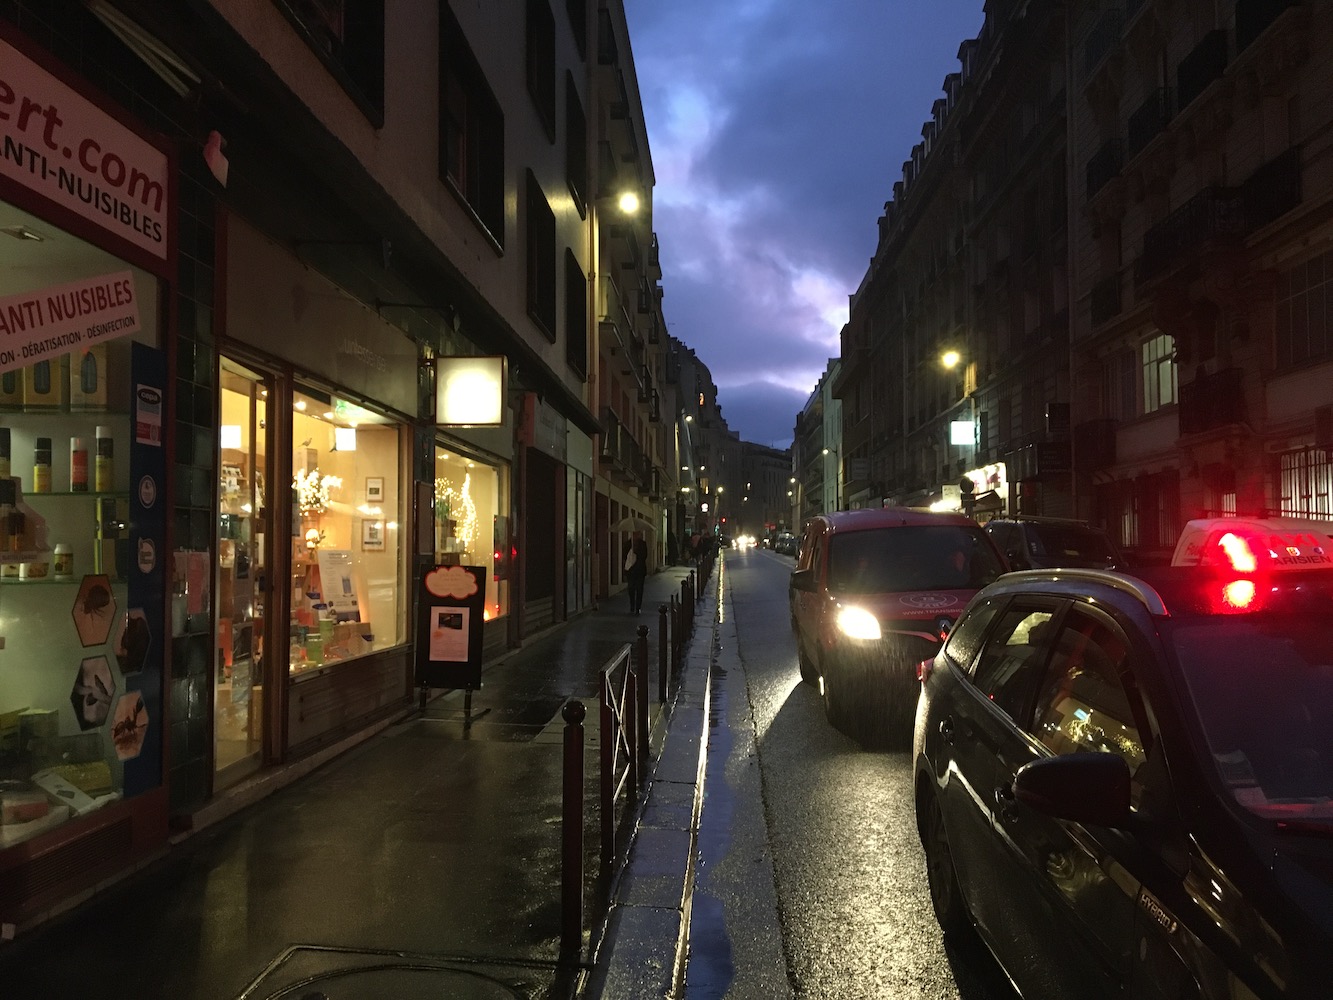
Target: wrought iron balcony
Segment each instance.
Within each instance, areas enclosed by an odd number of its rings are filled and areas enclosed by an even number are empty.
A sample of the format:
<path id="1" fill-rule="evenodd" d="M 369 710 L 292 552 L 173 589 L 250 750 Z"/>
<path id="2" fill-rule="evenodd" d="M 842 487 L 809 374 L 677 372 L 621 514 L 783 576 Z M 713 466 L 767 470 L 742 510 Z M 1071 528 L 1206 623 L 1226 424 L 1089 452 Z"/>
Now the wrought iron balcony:
<path id="1" fill-rule="evenodd" d="M 1135 264 L 1135 283 L 1142 284 L 1168 271 L 1186 255 L 1196 250 L 1208 240 L 1220 238 L 1237 238 L 1246 232 L 1246 216 L 1243 198 L 1239 188 L 1210 187 L 1203 190 L 1145 233 L 1143 253 Z"/>
<path id="2" fill-rule="evenodd" d="M 1210 375 L 1205 375 L 1180 386 L 1179 419 L 1179 430 L 1182 435 L 1199 434 L 1222 427 L 1247 422 L 1247 414 L 1242 386 L 1243 369 L 1227 368 Z"/>
<path id="3" fill-rule="evenodd" d="M 608 408 L 603 413 L 601 441 L 601 459 L 610 465 L 612 474 L 630 483 L 645 487 L 650 484 L 651 465 L 640 445 L 612 410 Z"/>

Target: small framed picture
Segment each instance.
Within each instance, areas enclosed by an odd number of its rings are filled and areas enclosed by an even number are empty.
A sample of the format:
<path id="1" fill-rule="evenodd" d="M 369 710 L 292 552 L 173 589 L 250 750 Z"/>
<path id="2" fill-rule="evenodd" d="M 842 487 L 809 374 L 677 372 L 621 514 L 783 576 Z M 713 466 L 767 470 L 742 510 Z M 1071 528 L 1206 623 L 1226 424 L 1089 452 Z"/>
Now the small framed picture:
<path id="1" fill-rule="evenodd" d="M 386 547 L 384 521 L 367 519 L 362 521 L 361 542 L 362 551 L 383 551 Z"/>
<path id="2" fill-rule="evenodd" d="M 383 502 L 384 498 L 384 477 L 368 477 L 366 480 L 366 502 Z"/>

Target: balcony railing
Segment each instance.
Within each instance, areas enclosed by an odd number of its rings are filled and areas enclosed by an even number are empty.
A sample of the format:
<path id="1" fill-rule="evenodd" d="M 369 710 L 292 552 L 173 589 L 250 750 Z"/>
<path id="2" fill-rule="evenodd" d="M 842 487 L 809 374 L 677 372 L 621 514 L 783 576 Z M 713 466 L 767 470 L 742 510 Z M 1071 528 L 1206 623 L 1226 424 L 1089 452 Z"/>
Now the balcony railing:
<path id="1" fill-rule="evenodd" d="M 1163 130 L 1170 119 L 1170 88 L 1157 88 L 1148 97 L 1129 117 L 1127 125 L 1127 158 L 1132 158 Z"/>
<path id="2" fill-rule="evenodd" d="M 1247 414 L 1242 387 L 1243 370 L 1239 368 L 1228 368 L 1211 375 L 1205 375 L 1180 386 L 1179 430 L 1182 435 L 1199 434 L 1222 427 L 1246 422 Z"/>
<path id="3" fill-rule="evenodd" d="M 648 486 L 651 481 L 651 466 L 641 447 L 614 412 L 608 408 L 603 412 L 601 455 L 603 460 L 611 464 L 612 473 L 640 486 Z"/>
<path id="4" fill-rule="evenodd" d="M 1161 275 L 1182 257 L 1211 239 L 1241 236 L 1246 230 L 1245 207 L 1239 188 L 1205 188 L 1174 212 L 1148 230 L 1145 235 L 1143 252 L 1135 266 L 1135 282 L 1141 284 Z"/>
<path id="5" fill-rule="evenodd" d="M 1122 146 L 1119 139 L 1110 139 L 1087 161 L 1086 170 L 1087 197 L 1089 201 L 1097 192 L 1119 174 L 1122 164 Z"/>
<path id="6" fill-rule="evenodd" d="M 1242 52 L 1253 42 L 1289 7 L 1300 6 L 1293 0 L 1237 0 L 1235 11 L 1235 29 L 1237 53 Z"/>
<path id="7" fill-rule="evenodd" d="M 1192 51 L 1182 60 L 1177 68 L 1177 88 L 1179 107 L 1182 111 L 1207 88 L 1210 83 L 1223 75 L 1227 62 L 1227 35 L 1225 30 L 1217 29 L 1206 33 Z"/>
<path id="8" fill-rule="evenodd" d="M 1090 298 L 1091 320 L 1094 326 L 1099 326 L 1121 313 L 1122 307 L 1119 272 L 1112 272 L 1097 282 L 1092 289 Z"/>

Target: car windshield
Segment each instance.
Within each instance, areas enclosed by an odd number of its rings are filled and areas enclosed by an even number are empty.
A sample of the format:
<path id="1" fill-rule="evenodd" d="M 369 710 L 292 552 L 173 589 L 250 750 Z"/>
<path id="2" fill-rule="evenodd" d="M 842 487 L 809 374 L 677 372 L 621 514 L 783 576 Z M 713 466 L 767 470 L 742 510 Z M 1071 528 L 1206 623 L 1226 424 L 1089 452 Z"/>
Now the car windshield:
<path id="1" fill-rule="evenodd" d="M 1259 816 L 1275 820 L 1333 822 L 1333 639 L 1326 612 L 1215 616 L 1177 621 L 1168 630 L 1215 767 L 1240 804 Z"/>
<path id="2" fill-rule="evenodd" d="M 962 525 L 904 525 L 878 529 L 833 533 L 829 548 L 828 590 L 833 593 L 860 594 L 939 590 L 975 589 L 994 581 L 1004 570 L 981 528 Z"/>
<path id="3" fill-rule="evenodd" d="M 1114 553 L 1107 539 L 1098 532 L 1072 526 L 1042 524 L 1032 526 L 1036 540 L 1033 544 L 1034 554 L 1073 558 L 1099 563 L 1115 559 Z"/>

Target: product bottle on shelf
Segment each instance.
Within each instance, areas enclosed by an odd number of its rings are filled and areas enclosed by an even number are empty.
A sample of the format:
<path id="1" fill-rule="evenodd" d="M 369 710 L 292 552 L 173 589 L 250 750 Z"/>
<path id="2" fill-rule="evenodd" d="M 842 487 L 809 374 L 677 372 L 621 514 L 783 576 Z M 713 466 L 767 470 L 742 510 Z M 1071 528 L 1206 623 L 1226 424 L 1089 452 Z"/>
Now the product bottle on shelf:
<path id="1" fill-rule="evenodd" d="M 52 443 L 50 437 L 38 437 L 35 441 L 33 475 L 33 493 L 49 493 L 51 489 L 51 471 Z"/>

